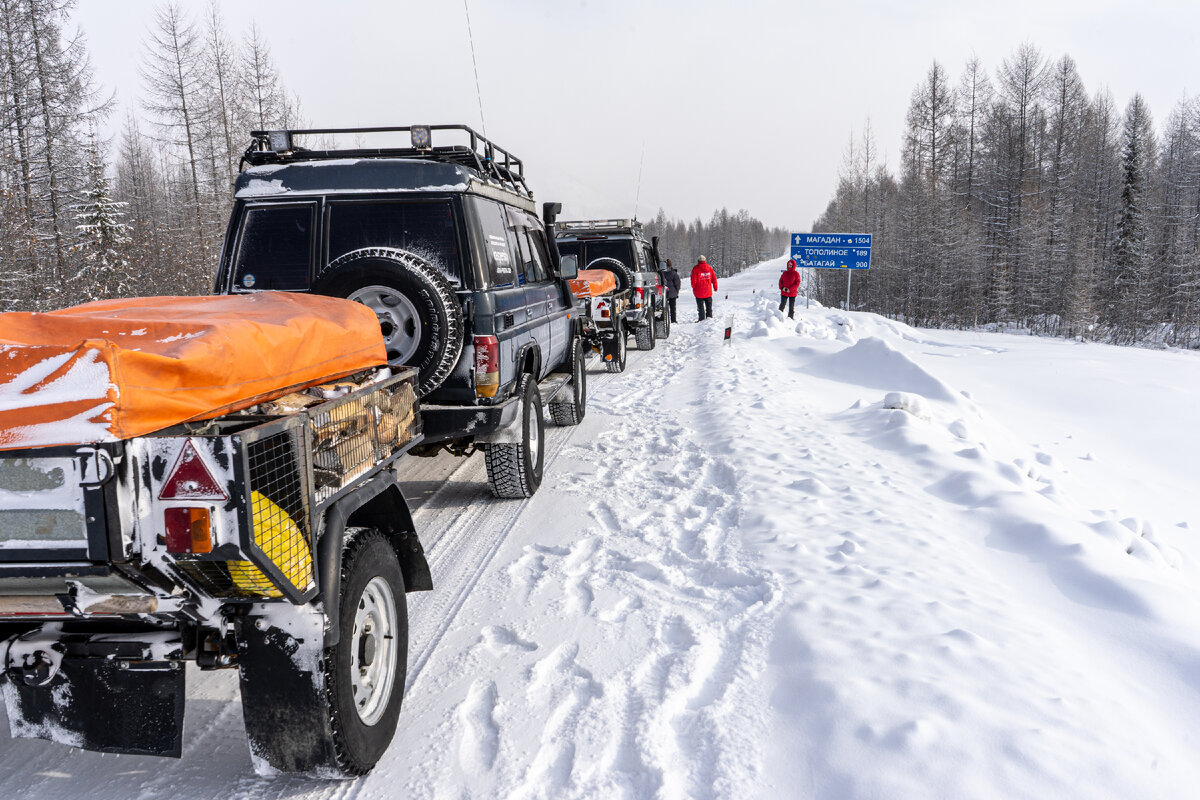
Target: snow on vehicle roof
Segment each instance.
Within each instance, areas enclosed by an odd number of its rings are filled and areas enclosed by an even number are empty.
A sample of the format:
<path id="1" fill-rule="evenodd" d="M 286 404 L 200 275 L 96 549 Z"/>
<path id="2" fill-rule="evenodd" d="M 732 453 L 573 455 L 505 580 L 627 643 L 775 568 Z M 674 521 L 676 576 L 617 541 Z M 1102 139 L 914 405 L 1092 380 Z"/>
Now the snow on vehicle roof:
<path id="1" fill-rule="evenodd" d="M 341 159 L 264 165 L 250 168 L 237 177 L 234 195 L 240 198 L 270 196 L 282 194 L 312 194 L 370 192 L 458 192 L 466 190 L 473 176 L 470 170 L 460 165 L 417 159 Z"/>

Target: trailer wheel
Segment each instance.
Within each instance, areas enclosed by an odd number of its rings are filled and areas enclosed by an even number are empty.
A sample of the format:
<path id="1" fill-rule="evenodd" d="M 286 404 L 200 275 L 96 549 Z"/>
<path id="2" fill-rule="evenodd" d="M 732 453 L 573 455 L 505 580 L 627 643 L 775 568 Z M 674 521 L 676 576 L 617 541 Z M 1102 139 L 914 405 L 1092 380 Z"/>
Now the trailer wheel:
<path id="1" fill-rule="evenodd" d="M 623 319 L 618 315 L 613 318 L 613 329 L 611 335 L 603 340 L 602 351 L 606 369 L 610 373 L 619 373 L 624 371 L 627 358 L 627 339 Z"/>
<path id="2" fill-rule="evenodd" d="M 529 498 L 536 492 L 542 480 L 544 460 L 544 426 L 540 394 L 531 374 L 525 373 L 521 376 L 517 391 L 520 398 L 520 418 L 521 438 L 519 442 L 490 443 L 486 446 L 485 459 L 489 486 L 497 498 Z"/>
<path id="3" fill-rule="evenodd" d="M 586 371 L 583 346 L 578 336 L 573 339 L 570 359 L 571 379 L 571 394 L 568 400 L 551 402 L 549 408 L 552 417 L 557 425 L 562 426 L 576 425 L 581 422 L 586 412 Z"/>
<path id="4" fill-rule="evenodd" d="M 243 712 L 251 750 L 260 772 L 281 771 L 323 777 L 352 778 L 369 773 L 389 746 L 395 732 L 406 677 L 408 630 L 404 581 L 394 549 L 381 534 L 370 529 L 346 529 L 347 542 L 342 561 L 339 643 L 325 649 L 322 625 L 311 626 L 308 635 L 263 624 L 266 618 L 239 618 L 238 638 Z"/>

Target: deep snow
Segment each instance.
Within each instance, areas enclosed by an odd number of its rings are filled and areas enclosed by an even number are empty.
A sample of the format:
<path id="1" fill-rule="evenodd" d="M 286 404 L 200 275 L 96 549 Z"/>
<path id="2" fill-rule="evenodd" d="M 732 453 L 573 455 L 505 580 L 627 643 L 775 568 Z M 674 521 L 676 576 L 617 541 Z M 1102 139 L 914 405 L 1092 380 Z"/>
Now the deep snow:
<path id="1" fill-rule="evenodd" d="M 409 596 L 412 631 L 409 683 L 397 739 L 373 775 L 350 785 L 253 776 L 241 731 L 235 675 L 192 675 L 184 759 L 178 762 L 84 753 L 48 743 L 0 739 L 0 783 L 15 797 L 121 797 L 596 798 L 904 798 L 1191 797 L 1200 778 L 1195 722 L 1200 716 L 1197 514 L 1200 360 L 1194 353 L 1119 348 L 1018 336 L 917 330 L 873 315 L 799 306 L 795 322 L 775 311 L 778 260 L 722 282 L 713 322 L 694 323 L 690 296 L 680 298 L 680 325 L 651 353 L 631 353 L 627 373 L 608 377 L 592 361 L 589 415 L 577 429 L 549 427 L 546 483 L 531 501 L 487 501 L 477 458 L 436 489 L 416 516 L 434 568 L 435 592 Z M 736 314 L 733 341 L 721 342 L 729 314 Z"/>

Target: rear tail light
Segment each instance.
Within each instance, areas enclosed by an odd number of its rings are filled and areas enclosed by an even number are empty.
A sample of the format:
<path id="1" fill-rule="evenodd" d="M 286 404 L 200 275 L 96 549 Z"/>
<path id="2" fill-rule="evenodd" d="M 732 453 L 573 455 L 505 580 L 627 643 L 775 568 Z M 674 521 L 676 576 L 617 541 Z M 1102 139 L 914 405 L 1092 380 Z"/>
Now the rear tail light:
<path id="1" fill-rule="evenodd" d="M 178 554 L 190 553 L 195 554 L 211 553 L 213 547 L 210 512 L 208 508 L 188 507 L 165 509 L 166 546 L 169 553 Z"/>
<path id="2" fill-rule="evenodd" d="M 474 347 L 475 389 L 477 397 L 495 398 L 499 388 L 499 345 L 498 340 L 494 335 L 474 336 Z"/>
<path id="3" fill-rule="evenodd" d="M 644 289 L 641 287 L 637 287 L 635 290 L 635 306 L 640 307 L 643 303 Z"/>

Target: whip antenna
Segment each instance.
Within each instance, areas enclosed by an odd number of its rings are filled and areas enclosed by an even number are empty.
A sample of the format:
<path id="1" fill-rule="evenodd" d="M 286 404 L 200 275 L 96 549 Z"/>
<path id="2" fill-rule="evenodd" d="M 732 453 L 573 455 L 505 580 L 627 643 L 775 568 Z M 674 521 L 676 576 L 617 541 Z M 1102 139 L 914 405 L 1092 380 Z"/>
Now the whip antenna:
<path id="1" fill-rule="evenodd" d="M 486 124 L 484 117 L 478 71 L 470 19 L 468 1 L 464 0 L 464 10 L 466 14 L 469 40 L 475 79 L 478 104 L 481 122 L 481 133 L 487 137 Z"/>
<path id="2" fill-rule="evenodd" d="M 635 198 L 635 208 L 633 217 L 636 221 L 637 217 L 638 208 L 640 201 L 640 186 L 642 178 L 642 173 L 644 165 L 645 145 L 645 138 L 643 138 L 641 151 L 641 155 L 639 163 L 639 170 Z"/>

